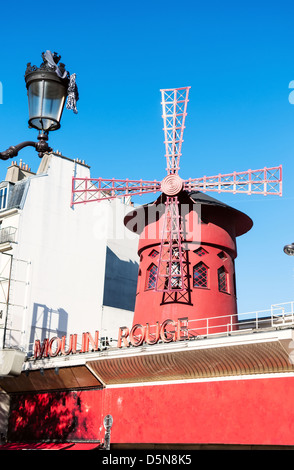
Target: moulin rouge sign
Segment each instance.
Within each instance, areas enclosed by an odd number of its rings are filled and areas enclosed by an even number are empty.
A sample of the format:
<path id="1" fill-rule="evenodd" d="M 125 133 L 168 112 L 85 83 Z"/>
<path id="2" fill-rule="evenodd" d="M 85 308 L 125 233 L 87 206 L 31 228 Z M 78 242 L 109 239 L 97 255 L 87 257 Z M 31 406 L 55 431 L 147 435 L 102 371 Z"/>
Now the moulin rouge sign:
<path id="1" fill-rule="evenodd" d="M 188 317 L 183 317 L 175 321 L 168 319 L 162 323 L 156 322 L 154 331 L 147 322 L 145 326 L 136 323 L 130 330 L 126 327 L 119 327 L 117 348 L 134 346 L 137 347 L 144 344 L 153 345 L 157 343 L 161 340 L 164 343 L 169 343 L 175 341 L 179 341 L 188 339 Z M 81 334 L 81 347 L 78 347 L 78 334 L 71 334 L 67 344 L 66 335 L 61 338 L 56 336 L 50 339 L 45 338 L 42 344 L 40 340 L 35 340 L 34 353 L 34 358 L 39 359 L 47 357 L 55 357 L 61 355 L 65 356 L 72 354 L 86 353 L 90 351 L 99 351 L 99 331 L 95 331 L 94 337 L 88 332 Z"/>

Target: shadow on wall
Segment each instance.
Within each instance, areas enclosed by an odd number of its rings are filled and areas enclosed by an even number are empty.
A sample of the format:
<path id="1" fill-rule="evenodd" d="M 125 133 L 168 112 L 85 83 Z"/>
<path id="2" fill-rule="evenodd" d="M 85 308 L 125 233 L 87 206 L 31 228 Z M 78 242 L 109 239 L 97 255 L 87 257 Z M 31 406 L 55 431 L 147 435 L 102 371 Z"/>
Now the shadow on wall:
<path id="1" fill-rule="evenodd" d="M 133 311 L 135 306 L 136 292 L 137 287 L 138 271 L 139 266 L 137 262 L 122 260 L 107 246 L 106 261 L 104 291 L 103 305 L 116 308 Z"/>
<path id="2" fill-rule="evenodd" d="M 57 336 L 61 338 L 62 336 L 67 334 L 68 318 L 68 314 L 63 308 L 55 309 L 50 308 L 46 305 L 42 304 L 34 303 L 33 312 L 32 324 L 30 336 L 30 343 L 32 346 L 37 338 L 42 341 L 46 338 L 49 338 L 53 336 Z"/>

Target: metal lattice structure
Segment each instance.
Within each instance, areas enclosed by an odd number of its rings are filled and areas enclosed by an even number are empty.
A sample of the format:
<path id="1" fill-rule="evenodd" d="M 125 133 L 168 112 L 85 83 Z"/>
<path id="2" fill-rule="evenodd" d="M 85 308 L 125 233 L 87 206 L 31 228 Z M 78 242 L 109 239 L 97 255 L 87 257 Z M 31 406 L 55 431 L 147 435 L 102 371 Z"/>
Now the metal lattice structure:
<path id="1" fill-rule="evenodd" d="M 183 180 L 183 189 L 187 191 L 210 191 L 214 192 L 241 193 L 249 195 L 257 194 L 264 195 L 282 195 L 282 165 L 277 167 L 258 169 L 260 170 L 249 170 L 242 172 L 235 172 L 227 174 L 221 174 L 214 176 L 206 176 L 199 178 Z M 73 178 L 72 195 L 72 205 L 124 197 L 140 195 L 150 193 L 163 192 L 162 186 L 162 182 L 156 180 L 152 181 L 134 180 L 123 180 L 96 178 Z"/>
<path id="2" fill-rule="evenodd" d="M 184 301 L 188 288 L 188 274 L 186 264 L 186 255 L 184 250 L 178 197 L 181 191 L 207 191 L 250 194 L 277 195 L 282 196 L 282 167 L 280 166 L 212 176 L 182 180 L 179 175 L 181 153 L 190 86 L 182 88 L 168 89 L 161 90 L 165 142 L 167 169 L 167 176 L 161 181 L 105 179 L 101 178 L 73 178 L 72 185 L 72 205 L 127 197 L 159 192 L 160 191 L 166 195 L 164 220 L 158 264 L 155 291 L 163 292 L 172 299 L 176 295 L 181 295 Z"/>
<path id="3" fill-rule="evenodd" d="M 162 90 L 161 89 L 162 98 L 163 118 L 164 124 L 165 146 L 166 150 L 167 170 L 168 174 L 178 174 L 180 157 L 181 157 L 181 149 L 182 145 L 185 120 L 188 100 L 188 96 L 190 87 L 183 88 Z"/>
<path id="4" fill-rule="evenodd" d="M 183 263 L 183 246 L 180 218 L 178 206 L 179 202 L 177 197 L 167 197 L 166 204 L 164 224 L 159 255 L 157 280 L 156 285 L 156 291 L 164 292 L 177 291 L 182 291 L 184 286 Z"/>

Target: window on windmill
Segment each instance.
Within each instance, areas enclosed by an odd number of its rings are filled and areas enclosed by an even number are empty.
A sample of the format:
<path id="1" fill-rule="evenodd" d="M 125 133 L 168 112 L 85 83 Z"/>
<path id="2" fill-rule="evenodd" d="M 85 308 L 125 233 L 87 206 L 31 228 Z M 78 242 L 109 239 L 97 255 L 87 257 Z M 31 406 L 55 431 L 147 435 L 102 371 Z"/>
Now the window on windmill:
<path id="1" fill-rule="evenodd" d="M 155 258 L 159 253 L 157 250 L 153 249 L 149 254 L 150 257 Z"/>
<path id="2" fill-rule="evenodd" d="M 207 288 L 208 286 L 208 267 L 202 262 L 201 262 L 194 266 L 193 271 L 193 287 L 198 287 Z"/>
<path id="3" fill-rule="evenodd" d="M 180 257 L 180 252 L 179 247 L 172 247 L 172 260 L 178 260 Z"/>
<path id="4" fill-rule="evenodd" d="M 199 248 L 195 250 L 194 249 L 194 253 L 198 255 L 200 257 L 201 257 L 208 253 L 203 247 L 201 247 Z"/>
<path id="5" fill-rule="evenodd" d="M 172 289 L 181 289 L 182 287 L 182 280 L 180 262 L 176 261 L 171 261 L 173 262 L 168 262 L 166 266 L 166 274 L 165 279 L 164 288 L 167 289 L 170 287 Z M 171 269 L 168 267 L 171 266 Z"/>
<path id="6" fill-rule="evenodd" d="M 223 266 L 218 269 L 218 287 L 220 292 L 224 292 L 228 293 L 228 286 L 227 277 L 227 273 L 224 267 Z"/>
<path id="7" fill-rule="evenodd" d="M 227 257 L 223 251 L 219 252 L 217 255 L 220 259 L 225 260 L 227 259 Z"/>
<path id="8" fill-rule="evenodd" d="M 180 266 L 180 262 L 172 262 L 171 265 L 171 288 L 174 289 L 181 289 L 182 285 L 181 272 Z"/>
<path id="9" fill-rule="evenodd" d="M 147 271 L 147 280 L 146 289 L 155 289 L 156 284 L 157 272 L 158 267 L 154 264 L 151 264 Z"/>

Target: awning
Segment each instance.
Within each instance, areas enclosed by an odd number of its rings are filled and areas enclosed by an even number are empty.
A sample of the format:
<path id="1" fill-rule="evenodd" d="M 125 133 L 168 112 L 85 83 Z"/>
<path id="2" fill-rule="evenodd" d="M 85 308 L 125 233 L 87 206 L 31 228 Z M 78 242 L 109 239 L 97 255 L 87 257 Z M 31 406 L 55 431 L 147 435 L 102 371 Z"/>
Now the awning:
<path id="1" fill-rule="evenodd" d="M 77 442 L 57 443 L 53 443 L 49 442 L 47 443 L 41 442 L 39 443 L 7 443 L 0 446 L 0 450 L 89 450 L 98 449 L 100 445 L 99 442 Z"/>
<path id="2" fill-rule="evenodd" d="M 0 387 L 8 393 L 19 392 L 32 392 L 39 391 L 62 390 L 85 389 L 102 387 L 101 383 L 85 365 L 75 366 L 60 367 L 57 375 L 55 369 L 56 368 L 44 368 L 41 375 L 40 369 L 31 371 L 28 373 L 24 371 L 17 377 L 3 377 L 0 381 Z"/>
<path id="3" fill-rule="evenodd" d="M 168 344 L 156 344 L 152 346 L 146 346 L 135 348 L 118 349 L 110 354 L 86 362 L 87 366 L 99 380 L 107 386 L 134 383 L 143 383 L 210 378 L 287 372 L 294 372 L 294 364 L 290 357 L 293 340 L 293 329 L 288 328 L 283 330 L 272 330 L 245 334 L 242 330 L 231 332 L 230 336 L 208 338 L 204 340 L 184 341 L 173 342 Z"/>

